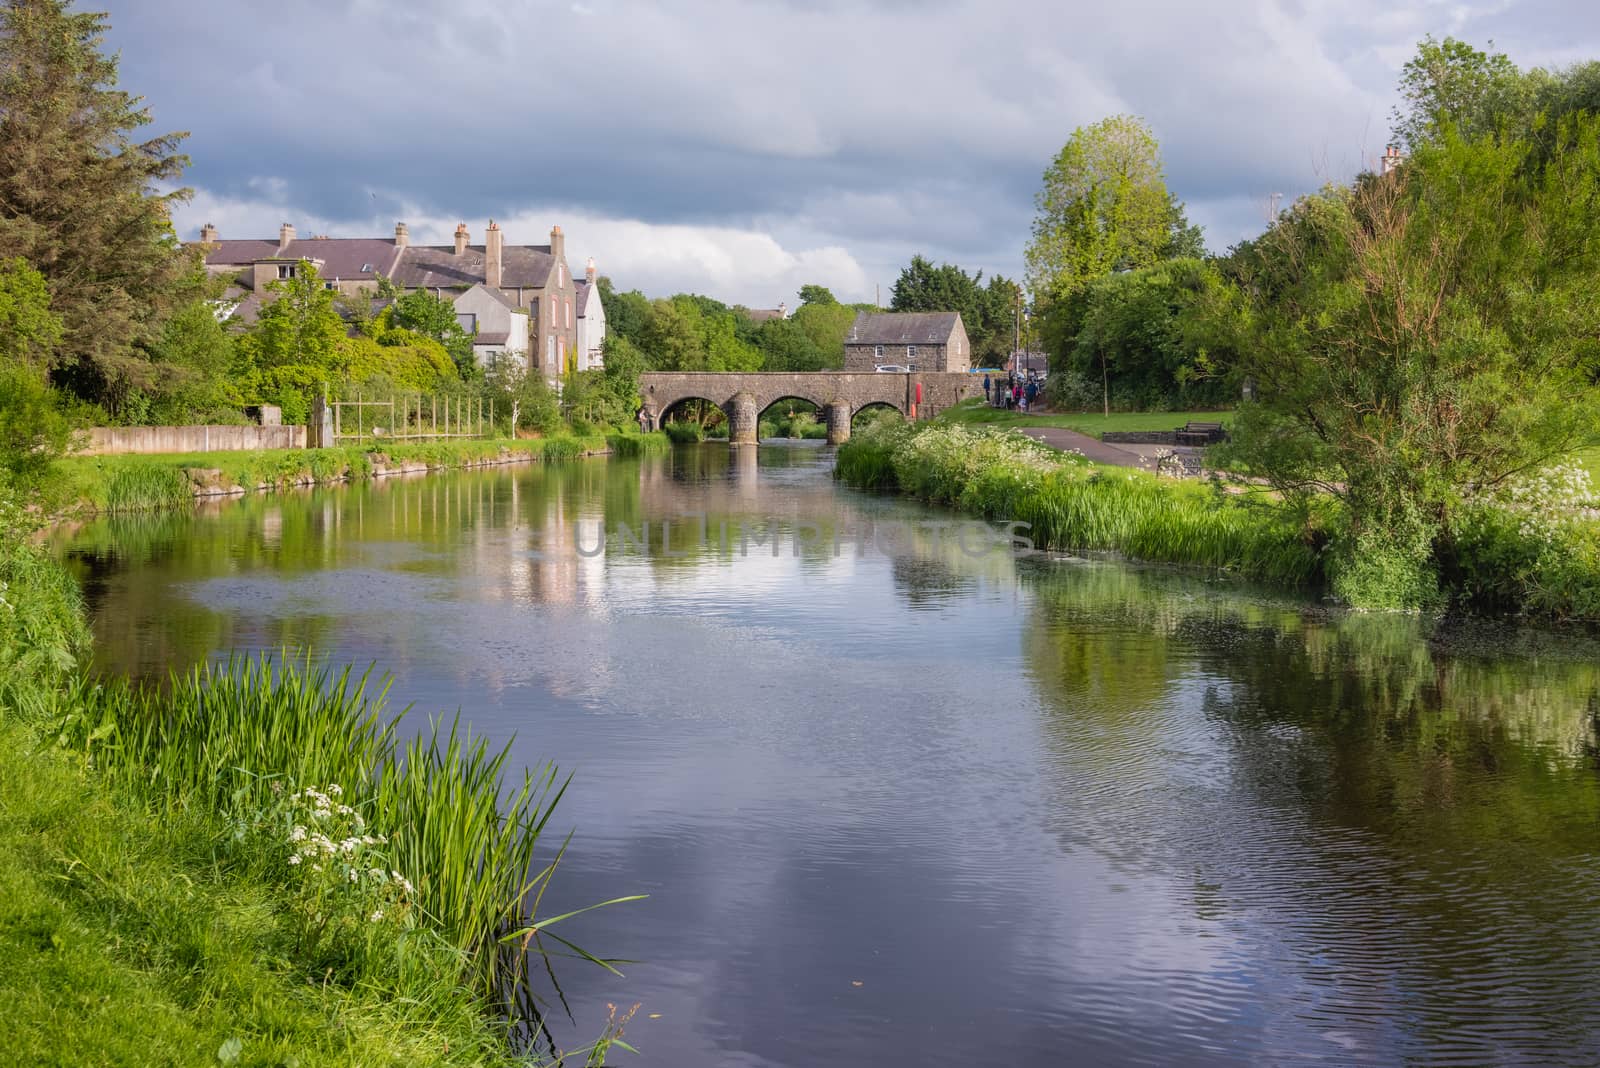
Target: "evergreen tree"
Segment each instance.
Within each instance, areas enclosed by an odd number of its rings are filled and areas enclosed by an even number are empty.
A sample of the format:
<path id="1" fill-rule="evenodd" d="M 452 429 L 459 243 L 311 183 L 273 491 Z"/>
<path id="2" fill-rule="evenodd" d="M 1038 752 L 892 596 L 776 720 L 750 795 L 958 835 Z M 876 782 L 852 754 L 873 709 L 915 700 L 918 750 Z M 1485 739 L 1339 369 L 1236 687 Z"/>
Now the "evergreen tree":
<path id="1" fill-rule="evenodd" d="M 101 52 L 106 15 L 70 12 L 68 0 L 0 0 L 0 258 L 22 257 L 48 280 L 52 311 L 62 322 L 62 340 L 52 360 L 54 378 L 82 397 L 117 412 L 133 392 L 157 381 L 158 371 L 145 348 L 156 342 L 167 314 L 194 296 L 193 257 L 182 252 L 170 223 L 170 206 L 188 195 L 187 189 L 158 194 L 157 186 L 178 179 L 188 159 L 177 152 L 185 133 L 172 133 L 141 140 L 135 136 L 152 121 L 139 99 L 117 88 L 117 59 Z"/>

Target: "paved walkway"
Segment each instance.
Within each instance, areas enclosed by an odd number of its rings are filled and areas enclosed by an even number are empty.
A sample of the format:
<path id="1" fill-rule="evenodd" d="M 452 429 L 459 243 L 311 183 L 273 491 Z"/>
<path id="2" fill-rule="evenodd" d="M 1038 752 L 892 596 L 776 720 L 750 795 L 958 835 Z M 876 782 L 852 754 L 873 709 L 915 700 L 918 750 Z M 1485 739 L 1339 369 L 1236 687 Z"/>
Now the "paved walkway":
<path id="1" fill-rule="evenodd" d="M 1113 464 L 1119 467 L 1140 467 L 1146 470 L 1155 470 L 1155 454 L 1163 450 L 1182 453 L 1199 451 L 1189 446 L 1171 446 L 1167 444 L 1107 444 L 1097 438 L 1062 427 L 1017 427 L 1021 432 L 1056 449 L 1073 449 L 1095 464 Z"/>

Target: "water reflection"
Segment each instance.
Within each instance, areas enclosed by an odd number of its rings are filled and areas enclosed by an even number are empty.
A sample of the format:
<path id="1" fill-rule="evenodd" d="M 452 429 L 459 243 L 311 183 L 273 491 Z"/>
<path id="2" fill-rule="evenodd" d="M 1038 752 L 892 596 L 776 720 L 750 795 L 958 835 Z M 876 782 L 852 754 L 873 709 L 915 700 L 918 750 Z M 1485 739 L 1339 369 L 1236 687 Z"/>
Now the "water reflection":
<path id="1" fill-rule="evenodd" d="M 578 775 L 560 816 L 578 829 L 552 909 L 642 890 L 650 903 L 595 915 L 583 942 L 644 961 L 622 981 L 587 971 L 563 977 L 578 1015 L 562 1038 L 592 1037 L 604 1000 L 647 1003 L 630 1036 L 653 1063 L 807 1064 L 1478 1063 L 1600 1059 L 1586 977 L 1597 966 L 1600 877 L 1595 865 L 1600 657 L 1587 641 L 1481 627 L 1432 632 L 1414 620 L 1341 616 L 1225 581 L 1110 563 L 965 551 L 918 506 L 838 489 L 823 448 L 705 446 L 662 457 L 486 471 L 238 501 L 192 516 L 105 521 L 60 534 L 60 548 L 85 583 L 105 664 L 150 675 L 231 649 L 310 644 L 339 659 L 377 662 L 396 673 L 395 696 L 433 711 L 463 707 L 478 728 L 517 742 L 528 762 L 550 757 Z M 587 552 L 620 526 L 652 531 L 649 544 Z M 897 522 L 908 532 L 887 547 L 848 534 Z M 742 526 L 777 539 L 743 547 Z"/>

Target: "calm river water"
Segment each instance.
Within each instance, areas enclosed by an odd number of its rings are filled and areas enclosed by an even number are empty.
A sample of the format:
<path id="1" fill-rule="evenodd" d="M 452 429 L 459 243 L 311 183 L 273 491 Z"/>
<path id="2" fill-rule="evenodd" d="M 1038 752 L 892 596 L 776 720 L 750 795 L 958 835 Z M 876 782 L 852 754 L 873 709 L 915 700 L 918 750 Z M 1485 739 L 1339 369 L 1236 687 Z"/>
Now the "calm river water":
<path id="1" fill-rule="evenodd" d="M 391 671 L 396 703 L 463 715 L 530 763 L 551 759 L 576 776 L 553 824 L 577 831 L 549 911 L 634 892 L 651 897 L 574 920 L 569 933 L 588 949 L 638 959 L 621 980 L 569 961 L 558 972 L 573 1013 L 556 1031 L 570 1045 L 599 1033 L 607 1001 L 644 1004 L 628 1033 L 647 1065 L 801 1066 L 1600 1062 L 1600 755 L 1600 655 L 1586 639 L 1490 629 L 1431 634 L 1416 620 L 1342 616 L 1219 580 L 1113 563 L 979 551 L 917 524 L 946 516 L 835 487 L 829 450 L 792 445 L 741 451 L 705 444 L 657 458 L 514 468 L 242 500 L 190 516 L 102 521 L 62 535 L 61 548 L 86 585 L 105 667 L 151 676 L 226 652 L 308 645 L 330 658 Z M 800 549 L 739 544 L 739 521 L 819 528 Z M 669 553 L 618 542 L 618 528 L 674 520 Z M 862 552 L 862 531 L 894 521 L 911 525 Z"/>

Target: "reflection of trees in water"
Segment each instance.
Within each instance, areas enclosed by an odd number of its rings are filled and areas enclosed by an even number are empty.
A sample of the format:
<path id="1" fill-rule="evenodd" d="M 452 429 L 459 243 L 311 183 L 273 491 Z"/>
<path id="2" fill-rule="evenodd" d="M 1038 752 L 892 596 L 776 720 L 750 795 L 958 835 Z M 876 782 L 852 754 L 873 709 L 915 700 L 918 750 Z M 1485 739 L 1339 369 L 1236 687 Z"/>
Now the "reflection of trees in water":
<path id="1" fill-rule="evenodd" d="M 1408 617 L 1331 615 L 1312 608 L 1210 594 L 1192 579 L 1113 566 L 1036 577 L 1025 650 L 1045 711 L 1044 736 L 1054 804 L 1048 821 L 1066 848 L 1091 849 L 1121 869 L 1176 883 L 1190 912 L 1256 943 L 1310 991 L 1308 1017 L 1329 1028 L 1369 1027 L 1402 1048 L 1454 1049 L 1484 1062 L 1505 1059 L 1505 1051 L 1581 1047 L 1600 1023 L 1586 993 L 1600 959 L 1600 883 L 1594 857 L 1600 792 L 1595 763 L 1600 664 L 1592 646 L 1539 657 L 1506 655 L 1528 632 L 1484 627 L 1464 634 Z"/>

